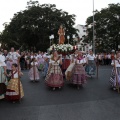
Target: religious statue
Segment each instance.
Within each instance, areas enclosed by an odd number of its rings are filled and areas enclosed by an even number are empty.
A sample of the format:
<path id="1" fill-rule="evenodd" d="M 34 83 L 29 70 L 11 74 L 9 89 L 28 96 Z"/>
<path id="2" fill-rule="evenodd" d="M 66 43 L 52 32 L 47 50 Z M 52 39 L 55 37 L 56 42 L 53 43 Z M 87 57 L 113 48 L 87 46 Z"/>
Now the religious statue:
<path id="1" fill-rule="evenodd" d="M 61 25 L 58 31 L 59 39 L 59 44 L 64 44 L 65 40 L 65 35 L 64 37 L 65 33 L 65 30 L 62 25 Z"/>

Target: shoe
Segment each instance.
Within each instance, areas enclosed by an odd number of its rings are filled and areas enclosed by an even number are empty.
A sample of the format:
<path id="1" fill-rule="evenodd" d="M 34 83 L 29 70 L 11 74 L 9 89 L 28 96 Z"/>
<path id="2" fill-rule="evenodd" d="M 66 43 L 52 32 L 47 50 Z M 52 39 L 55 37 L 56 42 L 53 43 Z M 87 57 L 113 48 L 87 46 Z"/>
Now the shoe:
<path id="1" fill-rule="evenodd" d="M 114 86 L 113 90 L 115 91 L 116 89 Z"/>
<path id="2" fill-rule="evenodd" d="M 14 104 L 15 104 L 15 101 L 11 102 Z"/>
<path id="3" fill-rule="evenodd" d="M 79 90 L 80 88 L 78 85 L 77 89 Z"/>
<path id="4" fill-rule="evenodd" d="M 53 92 L 55 89 L 56 88 L 53 88 Z"/>

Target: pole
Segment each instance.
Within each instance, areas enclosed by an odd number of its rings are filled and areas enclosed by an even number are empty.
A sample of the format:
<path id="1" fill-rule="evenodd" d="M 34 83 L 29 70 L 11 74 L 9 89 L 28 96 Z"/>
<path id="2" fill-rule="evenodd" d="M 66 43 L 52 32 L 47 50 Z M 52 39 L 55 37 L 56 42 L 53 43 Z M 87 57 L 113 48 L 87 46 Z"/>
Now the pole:
<path id="1" fill-rule="evenodd" d="M 18 60 L 18 84 L 19 96 L 19 102 L 21 102 L 21 94 L 20 83 L 21 83 L 20 80 L 20 61 L 19 63 L 20 59 L 19 57 Z"/>
<path id="2" fill-rule="evenodd" d="M 93 52 L 95 55 L 95 37 L 94 30 L 95 32 L 94 20 L 94 0 L 93 1 Z"/>
<path id="3" fill-rule="evenodd" d="M 99 64 L 98 55 L 97 58 L 96 64 L 97 68 L 97 80 L 98 78 L 98 74 L 99 76 L 98 72 L 99 68 Z"/>

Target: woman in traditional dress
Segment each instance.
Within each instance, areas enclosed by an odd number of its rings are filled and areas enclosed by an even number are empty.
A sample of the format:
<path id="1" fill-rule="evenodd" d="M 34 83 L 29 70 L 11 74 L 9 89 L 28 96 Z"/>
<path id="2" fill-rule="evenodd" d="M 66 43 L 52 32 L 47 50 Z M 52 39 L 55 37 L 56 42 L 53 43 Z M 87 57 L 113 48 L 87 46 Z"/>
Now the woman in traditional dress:
<path id="1" fill-rule="evenodd" d="M 64 34 L 65 36 L 65 31 L 62 25 L 61 25 L 58 31 L 59 39 L 59 44 L 64 44 L 65 40 Z"/>
<path id="2" fill-rule="evenodd" d="M 110 81 L 109 81 L 114 91 L 115 89 L 116 91 L 116 87 L 118 87 L 119 85 L 120 88 L 120 53 L 117 53 L 116 58 L 117 59 L 112 60 L 112 63 L 111 64 L 113 67 L 110 79 Z M 118 86 L 117 86 L 117 85 L 118 85 Z"/>
<path id="3" fill-rule="evenodd" d="M 6 72 L 6 65 L 4 61 L 5 61 L 4 57 L 1 55 L 1 51 L 0 54 L 0 99 L 4 99 L 5 98 L 6 88 L 7 83 Z"/>
<path id="4" fill-rule="evenodd" d="M 63 76 L 60 66 L 62 64 L 62 60 L 60 56 L 59 58 L 57 51 L 54 51 L 51 59 L 50 59 L 48 71 L 47 75 L 45 79 L 45 81 L 47 85 L 48 86 L 53 88 L 54 91 L 55 89 L 56 88 L 60 88 L 64 85 Z"/>
<path id="5" fill-rule="evenodd" d="M 23 75 L 20 71 L 20 74 L 18 70 L 18 66 L 15 62 L 13 65 L 12 63 L 12 70 L 8 76 L 12 77 L 11 78 L 8 84 L 6 92 L 6 99 L 11 101 L 15 102 L 21 99 L 21 97 L 22 99 L 24 95 L 23 88 L 21 82 L 20 80 L 19 82 L 19 76 Z"/>
<path id="6" fill-rule="evenodd" d="M 31 67 L 31 69 L 30 69 L 28 74 L 31 81 L 36 82 L 34 81 L 39 81 L 40 77 L 39 73 L 38 68 L 37 69 L 38 64 L 35 58 L 32 58 Z"/>
<path id="7" fill-rule="evenodd" d="M 78 90 L 79 88 L 79 87 L 85 83 L 86 83 L 86 75 L 85 71 L 84 64 L 86 64 L 86 59 L 82 56 L 82 52 L 78 51 L 78 55 L 76 59 L 75 58 L 75 63 L 74 67 L 72 71 L 72 78 L 71 76 L 72 80 L 71 78 L 72 84 L 78 85 L 77 86 Z"/>
<path id="8" fill-rule="evenodd" d="M 85 69 L 87 74 L 92 77 L 92 75 L 95 75 L 96 69 L 96 61 L 95 63 L 96 58 L 92 51 L 93 50 L 90 50 L 88 55 L 87 56 L 87 64 Z"/>

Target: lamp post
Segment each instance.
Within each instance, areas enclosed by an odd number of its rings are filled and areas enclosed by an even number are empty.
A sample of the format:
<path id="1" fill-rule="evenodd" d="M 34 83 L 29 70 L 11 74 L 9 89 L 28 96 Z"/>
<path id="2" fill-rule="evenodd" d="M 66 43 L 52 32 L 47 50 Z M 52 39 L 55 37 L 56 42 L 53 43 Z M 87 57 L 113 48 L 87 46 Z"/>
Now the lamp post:
<path id="1" fill-rule="evenodd" d="M 50 42 L 50 47 L 51 45 L 51 36 L 49 36 Z"/>
<path id="2" fill-rule="evenodd" d="M 95 55 L 95 36 L 94 29 L 95 31 L 94 20 L 94 0 L 93 1 L 93 51 Z"/>
<path id="3" fill-rule="evenodd" d="M 52 41 L 53 44 L 54 35 L 52 33 L 51 37 Z"/>
<path id="4" fill-rule="evenodd" d="M 55 35 L 51 35 L 52 36 L 49 36 L 50 41 L 50 45 L 51 47 L 51 42 L 53 42 L 54 36 Z"/>
<path id="5" fill-rule="evenodd" d="M 72 39 L 73 37 L 74 44 L 75 46 L 75 40 L 74 42 L 75 36 L 75 34 L 73 34 Z"/>
<path id="6" fill-rule="evenodd" d="M 67 36 L 68 41 L 68 45 L 69 43 L 70 36 Z"/>

